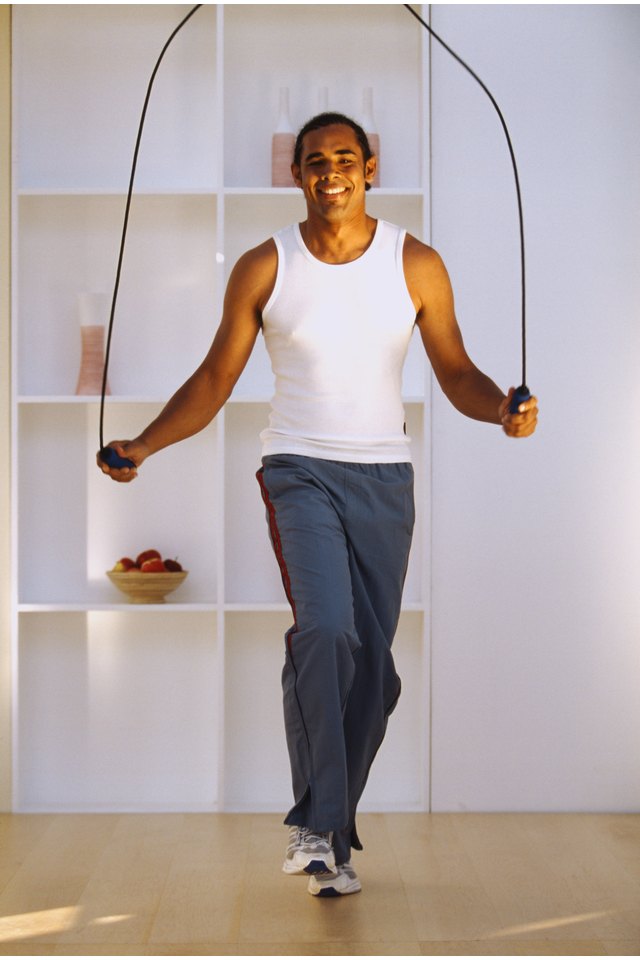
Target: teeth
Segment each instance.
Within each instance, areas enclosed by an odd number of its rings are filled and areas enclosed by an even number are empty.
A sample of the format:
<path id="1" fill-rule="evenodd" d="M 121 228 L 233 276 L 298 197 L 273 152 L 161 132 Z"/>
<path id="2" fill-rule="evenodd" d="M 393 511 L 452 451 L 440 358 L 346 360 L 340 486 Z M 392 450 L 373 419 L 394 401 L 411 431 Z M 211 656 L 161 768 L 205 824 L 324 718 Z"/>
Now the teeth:
<path id="1" fill-rule="evenodd" d="M 345 188 L 339 187 L 334 188 L 323 188 L 319 191 L 325 194 L 332 195 L 344 192 Z"/>

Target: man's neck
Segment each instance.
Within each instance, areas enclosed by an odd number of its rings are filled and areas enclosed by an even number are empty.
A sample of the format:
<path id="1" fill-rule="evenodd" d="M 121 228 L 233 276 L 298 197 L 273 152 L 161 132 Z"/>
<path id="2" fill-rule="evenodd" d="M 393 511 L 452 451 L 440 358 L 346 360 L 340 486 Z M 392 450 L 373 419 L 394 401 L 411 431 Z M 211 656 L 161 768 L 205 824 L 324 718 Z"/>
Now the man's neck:
<path id="1" fill-rule="evenodd" d="M 310 214 L 307 220 L 300 224 L 300 231 L 305 245 L 316 258 L 324 262 L 336 264 L 347 263 L 357 259 L 364 254 L 370 245 L 376 232 L 377 220 L 365 214 L 351 221 L 332 222 L 318 218 Z"/>

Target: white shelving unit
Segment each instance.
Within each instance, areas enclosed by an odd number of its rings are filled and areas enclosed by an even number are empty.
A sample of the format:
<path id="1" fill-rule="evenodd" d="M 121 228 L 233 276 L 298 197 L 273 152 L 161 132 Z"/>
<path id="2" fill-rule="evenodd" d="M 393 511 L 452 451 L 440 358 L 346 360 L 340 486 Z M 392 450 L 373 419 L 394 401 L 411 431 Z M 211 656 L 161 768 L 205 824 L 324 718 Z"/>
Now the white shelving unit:
<path id="1" fill-rule="evenodd" d="M 111 484 L 96 468 L 99 398 L 73 396 L 81 351 L 75 296 L 80 290 L 112 291 L 132 151 L 147 80 L 164 42 L 189 8 L 175 5 L 21 5 L 14 7 L 14 259 L 13 270 L 14 562 L 14 809 L 18 811 L 177 810 L 283 810 L 290 806 L 290 784 L 281 712 L 282 635 L 291 623 L 254 476 L 260 457 L 259 433 L 266 422 L 273 378 L 261 339 L 227 407 L 207 431 L 151 459 L 132 486 Z M 317 88 L 328 86 L 331 107 L 358 117 L 363 87 L 372 86 L 381 141 L 382 187 L 370 194 L 369 211 L 425 237 L 428 221 L 427 52 L 414 20 L 399 6 L 204 6 L 176 38 L 160 68 L 150 104 L 139 161 L 113 339 L 106 438 L 135 435 L 200 362 L 216 330 L 228 273 L 239 254 L 305 212 L 298 190 L 270 188 L 269 150 L 280 86 L 289 85 L 295 125 L 317 111 Z M 416 336 L 406 367 L 404 392 L 416 475 L 417 527 L 395 652 L 405 689 L 365 792 L 362 809 L 424 810 L 428 805 L 429 575 L 429 372 Z M 166 605 L 131 607 L 104 576 L 117 558 L 151 546 L 181 559 L 191 574 Z"/>

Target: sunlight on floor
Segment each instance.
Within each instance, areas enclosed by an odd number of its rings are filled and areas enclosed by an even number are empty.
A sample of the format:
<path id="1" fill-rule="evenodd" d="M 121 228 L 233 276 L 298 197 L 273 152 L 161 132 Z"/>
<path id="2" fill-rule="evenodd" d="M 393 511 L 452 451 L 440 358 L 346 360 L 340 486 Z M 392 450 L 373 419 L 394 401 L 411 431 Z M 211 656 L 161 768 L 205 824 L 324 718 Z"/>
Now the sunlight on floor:
<path id="1" fill-rule="evenodd" d="M 62 933 L 74 928 L 82 909 L 76 906 L 37 911 L 0 918 L 0 942 L 10 940 Z"/>
<path id="2" fill-rule="evenodd" d="M 83 908 L 79 906 L 45 910 L 13 915 L 0 918 L 0 943 L 12 940 L 26 939 L 62 934 L 72 930 L 80 930 L 81 922 L 81 914 L 85 912 Z M 134 918 L 135 914 L 122 914 L 97 917 L 86 923 L 86 927 L 106 927 L 115 925 Z"/>
<path id="3" fill-rule="evenodd" d="M 88 926 L 104 926 L 119 923 L 131 919 L 136 915 L 133 914 L 101 917 L 96 918 L 89 923 Z"/>
<path id="4" fill-rule="evenodd" d="M 568 917 L 555 918 L 518 925 L 507 928 L 487 934 L 488 939 L 518 935 L 523 933 L 554 929 L 591 920 L 599 919 L 607 916 L 614 915 L 616 911 L 609 910 L 590 913 L 580 914 Z"/>

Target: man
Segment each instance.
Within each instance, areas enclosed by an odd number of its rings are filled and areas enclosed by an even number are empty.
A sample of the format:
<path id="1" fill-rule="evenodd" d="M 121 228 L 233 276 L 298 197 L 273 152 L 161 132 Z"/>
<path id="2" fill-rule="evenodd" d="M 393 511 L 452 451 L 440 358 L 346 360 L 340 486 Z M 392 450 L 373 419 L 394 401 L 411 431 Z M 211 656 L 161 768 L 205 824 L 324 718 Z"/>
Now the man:
<path id="1" fill-rule="evenodd" d="M 283 677 L 284 711 L 295 802 L 286 819 L 291 834 L 283 869 L 287 874 L 308 873 L 310 894 L 339 897 L 362 888 L 350 861 L 351 848 L 361 849 L 355 826 L 356 808 L 401 689 L 390 649 L 397 625 L 413 526 L 413 477 L 401 398 L 401 370 L 415 325 L 441 387 L 454 406 L 468 417 L 500 425 L 509 438 L 531 436 L 537 421 L 537 399 L 526 400 L 515 414 L 509 413 L 509 398 L 468 358 L 455 316 L 451 287 L 445 267 L 435 251 L 395 226 L 368 216 L 364 200 L 377 168 L 363 129 L 342 114 L 321 114 L 305 124 L 297 138 L 292 174 L 306 201 L 307 220 L 290 226 L 241 257 L 230 275 L 221 323 L 205 361 L 136 440 L 111 443 L 136 469 L 110 469 L 97 458 L 103 471 L 119 482 L 131 482 L 147 456 L 204 428 L 226 403 L 262 329 L 276 379 L 269 425 L 262 433 L 263 460 L 257 476 L 266 509 L 270 535 L 295 622 L 287 633 Z"/>

